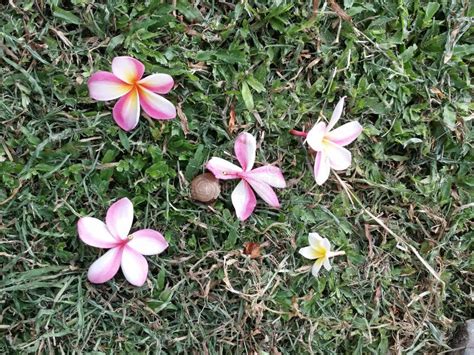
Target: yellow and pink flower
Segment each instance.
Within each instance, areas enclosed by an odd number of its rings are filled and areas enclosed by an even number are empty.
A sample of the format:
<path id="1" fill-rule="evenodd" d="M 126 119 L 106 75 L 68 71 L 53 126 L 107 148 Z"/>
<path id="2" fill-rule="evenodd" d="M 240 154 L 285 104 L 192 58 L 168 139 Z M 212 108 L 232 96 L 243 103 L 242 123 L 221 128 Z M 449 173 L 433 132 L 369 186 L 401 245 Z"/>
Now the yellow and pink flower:
<path id="1" fill-rule="evenodd" d="M 93 74 L 88 81 L 88 87 L 91 98 L 100 101 L 108 101 L 120 98 L 115 105 L 113 111 L 113 118 L 120 127 L 126 131 L 130 131 L 136 127 L 139 120 L 141 107 L 151 117 L 158 120 L 168 120 L 176 117 L 176 109 L 174 105 L 159 94 L 166 94 L 173 88 L 174 84 L 173 78 L 167 74 L 155 74 L 142 78 L 144 73 L 145 67 L 141 62 L 131 57 L 125 56 L 113 58 L 112 65 L 112 72 L 100 71 Z"/>

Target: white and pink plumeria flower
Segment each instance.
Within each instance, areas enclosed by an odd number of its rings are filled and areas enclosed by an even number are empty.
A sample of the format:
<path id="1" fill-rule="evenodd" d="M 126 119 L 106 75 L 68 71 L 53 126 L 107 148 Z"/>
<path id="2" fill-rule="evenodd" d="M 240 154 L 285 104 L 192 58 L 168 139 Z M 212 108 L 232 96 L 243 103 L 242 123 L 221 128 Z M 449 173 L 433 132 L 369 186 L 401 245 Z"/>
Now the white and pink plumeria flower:
<path id="1" fill-rule="evenodd" d="M 354 141 L 361 133 L 363 128 L 357 121 L 351 121 L 335 129 L 333 129 L 336 124 L 339 120 L 342 114 L 345 97 L 342 97 L 339 101 L 335 108 L 328 124 L 324 122 L 318 122 L 308 133 L 293 130 L 289 132 L 295 135 L 306 137 L 306 141 L 309 145 L 316 153 L 314 168 L 314 174 L 317 185 L 321 185 L 325 183 L 329 176 L 331 169 L 338 171 L 347 169 L 350 166 L 352 157 L 351 152 L 343 147 Z"/>
<path id="2" fill-rule="evenodd" d="M 332 252 L 330 243 L 328 239 L 322 237 L 317 233 L 309 233 L 308 239 L 309 243 L 309 246 L 300 249 L 299 253 L 304 257 L 311 260 L 315 260 L 312 269 L 312 276 L 317 277 L 322 266 L 328 271 L 330 271 L 332 267 L 330 263 L 330 258 L 336 256 L 346 254 L 342 251 L 336 252 Z"/>
<path id="3" fill-rule="evenodd" d="M 113 117 L 116 122 L 123 130 L 128 131 L 133 129 L 137 126 L 140 115 L 140 106 L 151 117 L 158 120 L 168 120 L 176 117 L 176 108 L 172 103 L 158 94 L 166 94 L 173 88 L 174 82 L 172 77 L 167 74 L 155 74 L 142 78 L 145 68 L 141 62 L 131 57 L 125 56 L 115 57 L 112 62 L 112 72 L 100 71 L 93 74 L 88 81 L 88 85 L 90 96 L 94 99 L 100 101 L 108 101 L 120 98 L 115 105 L 113 111 Z"/>
<path id="4" fill-rule="evenodd" d="M 88 273 L 89 281 L 96 284 L 107 282 L 114 277 L 120 267 L 126 279 L 135 286 L 141 286 L 146 282 L 148 271 L 148 263 L 143 255 L 153 255 L 162 253 L 169 245 L 161 233 L 151 229 L 141 229 L 129 235 L 134 216 L 132 201 L 127 198 L 122 198 L 110 206 L 106 215 L 106 224 L 94 217 L 82 217 L 77 224 L 78 233 L 81 240 L 88 245 L 99 248 L 110 249 L 90 266 Z"/>
<path id="5" fill-rule="evenodd" d="M 272 207 L 279 208 L 280 204 L 277 196 L 271 187 L 282 188 L 286 187 L 286 183 L 281 171 L 278 167 L 267 165 L 253 169 L 256 153 L 256 140 L 254 136 L 248 133 L 241 133 L 237 138 L 234 146 L 235 154 L 241 166 L 241 167 L 218 157 L 214 157 L 206 164 L 206 168 L 212 172 L 216 178 L 224 180 L 237 179 L 241 180 L 232 193 L 231 198 L 234 207 L 238 218 L 243 221 L 247 219 L 252 213 L 256 206 L 256 197 L 254 191 L 266 202 Z"/>

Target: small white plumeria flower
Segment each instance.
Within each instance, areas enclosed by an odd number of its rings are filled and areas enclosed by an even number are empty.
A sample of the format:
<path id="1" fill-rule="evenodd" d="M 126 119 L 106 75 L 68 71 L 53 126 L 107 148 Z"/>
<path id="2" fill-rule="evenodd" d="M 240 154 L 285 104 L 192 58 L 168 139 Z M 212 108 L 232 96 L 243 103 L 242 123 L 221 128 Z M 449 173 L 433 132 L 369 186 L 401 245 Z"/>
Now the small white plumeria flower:
<path id="1" fill-rule="evenodd" d="M 309 233 L 308 239 L 309 243 L 309 246 L 300 249 L 299 253 L 304 257 L 311 260 L 316 260 L 312 268 L 312 273 L 314 277 L 317 277 L 322 265 L 328 272 L 332 268 L 330 263 L 329 258 L 340 255 L 344 255 L 346 253 L 342 251 L 336 252 L 331 252 L 331 246 L 329 240 L 320 236 L 318 233 Z"/>

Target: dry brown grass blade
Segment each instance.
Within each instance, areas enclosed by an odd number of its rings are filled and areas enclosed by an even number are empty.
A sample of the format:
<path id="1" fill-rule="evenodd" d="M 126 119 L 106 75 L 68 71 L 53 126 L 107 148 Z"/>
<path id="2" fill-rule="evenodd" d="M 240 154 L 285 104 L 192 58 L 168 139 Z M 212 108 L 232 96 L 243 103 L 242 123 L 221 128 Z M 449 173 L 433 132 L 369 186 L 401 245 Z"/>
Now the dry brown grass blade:
<path id="1" fill-rule="evenodd" d="M 419 253 L 416 249 L 403 238 L 391 230 L 382 220 L 377 217 L 364 207 L 362 203 L 354 193 L 349 189 L 344 181 L 334 172 L 334 174 L 346 193 L 352 201 L 351 197 L 357 202 L 361 209 L 383 228 L 401 244 L 408 248 L 419 260 L 432 275 L 441 283 L 445 285 L 444 281 L 441 279 L 439 275 L 423 257 Z"/>
<path id="2" fill-rule="evenodd" d="M 328 0 L 328 3 L 336 14 L 343 20 L 350 22 L 352 22 L 352 18 L 345 12 L 335 0 Z"/>
<path id="3" fill-rule="evenodd" d="M 176 108 L 177 108 L 177 114 L 180 119 L 181 124 L 184 134 L 186 135 L 190 133 L 188 122 L 187 118 L 183 111 L 181 107 L 181 104 L 178 104 Z"/>
<path id="4" fill-rule="evenodd" d="M 310 16 L 314 19 L 317 16 L 318 12 L 319 4 L 319 0 L 313 0 L 313 7 L 312 16 Z"/>

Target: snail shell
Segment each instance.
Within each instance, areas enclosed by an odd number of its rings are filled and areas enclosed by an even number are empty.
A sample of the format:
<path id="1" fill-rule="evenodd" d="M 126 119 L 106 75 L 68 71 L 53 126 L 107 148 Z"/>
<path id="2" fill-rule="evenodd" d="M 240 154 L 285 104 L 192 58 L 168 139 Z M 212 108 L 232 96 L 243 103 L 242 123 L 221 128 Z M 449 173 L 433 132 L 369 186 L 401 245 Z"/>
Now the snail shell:
<path id="1" fill-rule="evenodd" d="M 212 173 L 205 173 L 195 177 L 191 183 L 191 195 L 192 199 L 205 203 L 210 203 L 217 199 L 220 193 L 220 185 L 218 179 L 216 179 Z"/>

